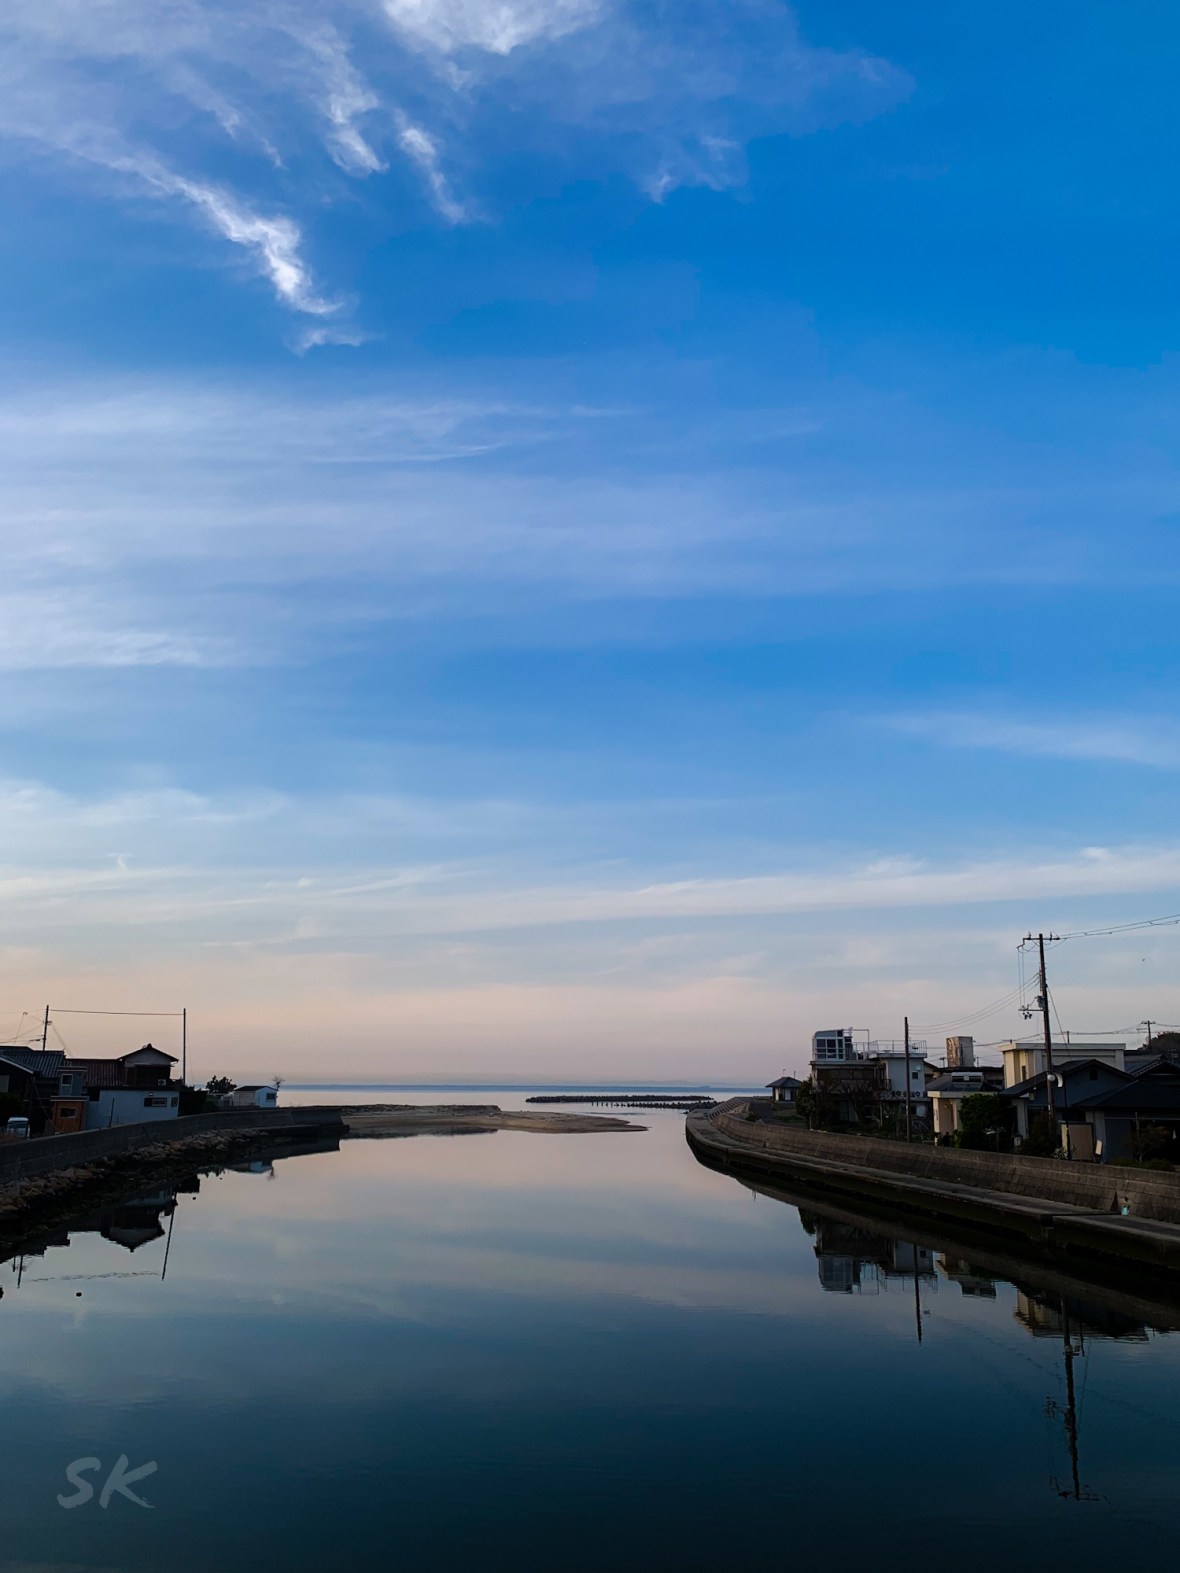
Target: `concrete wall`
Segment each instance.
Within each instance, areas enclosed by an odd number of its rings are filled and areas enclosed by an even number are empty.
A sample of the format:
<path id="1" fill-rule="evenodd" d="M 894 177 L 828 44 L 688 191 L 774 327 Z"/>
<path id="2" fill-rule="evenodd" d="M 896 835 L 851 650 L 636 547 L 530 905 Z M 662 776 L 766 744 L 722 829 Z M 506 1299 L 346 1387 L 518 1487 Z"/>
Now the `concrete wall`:
<path id="1" fill-rule="evenodd" d="M 1156 1172 L 1064 1160 L 967 1151 L 853 1135 L 809 1131 L 799 1127 L 744 1119 L 740 1105 L 733 1102 L 713 1112 L 709 1122 L 718 1130 L 756 1153 L 790 1155 L 860 1166 L 1110 1212 L 1127 1205 L 1134 1216 L 1180 1222 L 1180 1173 Z"/>
<path id="2" fill-rule="evenodd" d="M 84 1164 L 162 1142 L 169 1143 L 207 1132 L 257 1128 L 278 1130 L 316 1126 L 344 1129 L 338 1110 L 311 1107 L 274 1110 L 226 1110 L 171 1119 L 164 1125 L 159 1122 L 123 1126 L 0 1144 L 0 1185 Z"/>
<path id="3" fill-rule="evenodd" d="M 179 1092 L 173 1089 L 103 1088 L 97 1099 L 87 1100 L 86 1130 L 101 1130 L 124 1125 L 138 1125 L 163 1121 L 174 1122 L 177 1118 Z M 149 1098 L 163 1100 L 163 1107 L 146 1107 L 144 1101 Z"/>

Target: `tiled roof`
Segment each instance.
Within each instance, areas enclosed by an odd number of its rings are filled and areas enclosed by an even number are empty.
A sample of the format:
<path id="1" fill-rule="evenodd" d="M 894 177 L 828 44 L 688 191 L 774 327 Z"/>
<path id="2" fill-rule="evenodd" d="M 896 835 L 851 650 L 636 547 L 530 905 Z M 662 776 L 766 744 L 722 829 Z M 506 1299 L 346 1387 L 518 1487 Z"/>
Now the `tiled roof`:
<path id="1" fill-rule="evenodd" d="M 25 1046 L 0 1046 L 0 1059 L 42 1078 L 56 1078 L 60 1072 L 65 1059 L 63 1051 L 34 1050 Z"/>
<path id="2" fill-rule="evenodd" d="M 89 1088 L 110 1088 L 126 1086 L 126 1070 L 121 1060 L 112 1060 L 68 1059 L 64 1065 L 63 1070 L 81 1072 Z"/>

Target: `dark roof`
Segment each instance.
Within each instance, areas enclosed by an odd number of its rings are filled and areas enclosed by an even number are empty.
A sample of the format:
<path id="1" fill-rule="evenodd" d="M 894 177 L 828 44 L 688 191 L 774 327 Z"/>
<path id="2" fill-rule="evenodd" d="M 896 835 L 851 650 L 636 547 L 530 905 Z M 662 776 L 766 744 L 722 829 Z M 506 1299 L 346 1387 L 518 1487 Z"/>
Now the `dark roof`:
<path id="1" fill-rule="evenodd" d="M 126 1068 L 121 1059 L 108 1060 L 90 1059 L 68 1059 L 63 1066 L 66 1071 L 82 1072 L 88 1088 L 123 1088 L 127 1087 Z"/>
<path id="2" fill-rule="evenodd" d="M 62 1051 L 35 1050 L 25 1046 L 0 1047 L 0 1059 L 38 1078 L 55 1078 L 60 1072 L 66 1057 Z"/>
<path id="3" fill-rule="evenodd" d="M 1092 1058 L 1077 1060 L 1069 1060 L 1054 1064 L 1054 1073 L 1068 1081 L 1073 1079 L 1083 1070 L 1095 1065 L 1103 1072 L 1118 1079 L 1130 1081 L 1133 1077 L 1106 1061 Z M 1046 1072 L 1039 1072 L 1035 1075 L 1002 1090 L 1002 1097 L 1031 1097 L 1045 1086 Z"/>
<path id="4" fill-rule="evenodd" d="M 766 1085 L 768 1089 L 798 1087 L 803 1083 L 798 1079 L 788 1075 L 784 1075 L 777 1079 Z"/>
<path id="5" fill-rule="evenodd" d="M 150 1051 L 174 1063 L 176 1062 L 177 1057 L 166 1053 L 165 1051 L 160 1050 L 150 1042 L 143 1045 L 138 1049 L 130 1051 L 126 1054 L 118 1058 L 122 1061 L 129 1058 L 133 1055 L 147 1051 Z"/>
<path id="6" fill-rule="evenodd" d="M 1144 1070 L 1140 1075 L 1128 1079 L 1127 1084 L 1086 1100 L 1087 1106 L 1106 1110 L 1151 1111 L 1180 1110 L 1180 1067 L 1166 1063 L 1162 1065 Z"/>

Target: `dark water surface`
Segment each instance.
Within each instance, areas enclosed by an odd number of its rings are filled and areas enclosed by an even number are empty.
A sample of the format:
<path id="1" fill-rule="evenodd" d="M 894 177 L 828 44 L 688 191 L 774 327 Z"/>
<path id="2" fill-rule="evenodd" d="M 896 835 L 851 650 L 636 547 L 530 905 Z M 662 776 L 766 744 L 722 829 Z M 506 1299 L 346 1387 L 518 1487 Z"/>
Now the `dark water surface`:
<path id="1" fill-rule="evenodd" d="M 917 1562 L 961 1569 L 1173 1568 L 1180 1540 L 1180 1344 L 1163 1302 L 1110 1287 L 1056 1294 L 1033 1270 L 1010 1275 L 867 1220 L 794 1208 L 698 1165 L 684 1145 L 682 1116 L 649 1112 L 645 1134 L 548 1136 L 508 1133 L 368 1142 L 202 1179 L 199 1190 L 106 1212 L 0 1269 L 0 1369 L 5 1465 L 0 1486 L 0 1565 L 7 1569 L 246 1570 L 345 1568 L 531 1570 L 911 1567 Z M 157 1469 L 131 1486 L 150 1510 L 116 1493 L 104 1510 L 97 1494 L 118 1458 Z M 96 1495 L 71 1509 L 67 1465 L 87 1458 Z M 520 1104 L 520 1091 L 466 1099 Z"/>

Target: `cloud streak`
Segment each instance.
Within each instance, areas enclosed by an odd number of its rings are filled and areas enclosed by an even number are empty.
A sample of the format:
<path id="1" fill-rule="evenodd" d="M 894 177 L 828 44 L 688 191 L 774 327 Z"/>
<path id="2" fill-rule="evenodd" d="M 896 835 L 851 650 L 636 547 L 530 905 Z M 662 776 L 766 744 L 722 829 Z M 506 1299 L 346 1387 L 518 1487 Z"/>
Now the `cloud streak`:
<path id="1" fill-rule="evenodd" d="M 341 179 L 379 180 L 399 157 L 415 171 L 436 214 L 451 225 L 494 211 L 482 190 L 495 184 L 500 159 L 559 158 L 576 178 L 625 171 L 656 201 L 683 185 L 731 187 L 745 179 L 744 147 L 755 136 L 805 132 L 878 113 L 909 92 L 905 74 L 860 52 L 814 49 L 802 39 L 792 12 L 778 0 L 688 0 L 672 12 L 625 0 L 387 0 L 381 13 L 347 0 L 286 0 L 244 11 L 230 0 L 110 0 L 98 7 L 68 0 L 13 0 L 0 17 L 0 135 L 133 178 L 157 194 L 185 201 L 218 235 L 249 252 L 285 307 L 321 316 L 340 308 L 314 286 L 304 240 L 313 211 L 321 223 L 340 197 Z M 227 145 L 233 150 L 232 177 L 224 173 Z"/>
<path id="2" fill-rule="evenodd" d="M 939 712 L 886 717 L 882 724 L 901 735 L 947 747 L 1007 753 L 1032 757 L 1140 765 L 1166 770 L 1180 770 L 1180 734 L 1171 720 L 1104 716 L 1065 718 L 1050 717 L 1036 722 L 984 712 Z"/>

